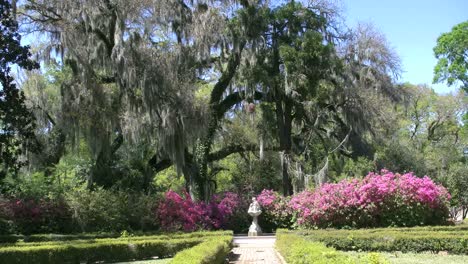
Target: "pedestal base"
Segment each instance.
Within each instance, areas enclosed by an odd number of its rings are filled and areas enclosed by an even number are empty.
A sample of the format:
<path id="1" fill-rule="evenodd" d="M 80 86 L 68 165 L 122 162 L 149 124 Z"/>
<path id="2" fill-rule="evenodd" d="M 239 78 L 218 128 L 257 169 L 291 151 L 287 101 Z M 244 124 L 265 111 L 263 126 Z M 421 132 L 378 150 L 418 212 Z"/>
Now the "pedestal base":
<path id="1" fill-rule="evenodd" d="M 263 235 L 262 234 L 262 232 L 260 231 L 249 231 L 248 234 L 249 237 L 254 237 Z"/>

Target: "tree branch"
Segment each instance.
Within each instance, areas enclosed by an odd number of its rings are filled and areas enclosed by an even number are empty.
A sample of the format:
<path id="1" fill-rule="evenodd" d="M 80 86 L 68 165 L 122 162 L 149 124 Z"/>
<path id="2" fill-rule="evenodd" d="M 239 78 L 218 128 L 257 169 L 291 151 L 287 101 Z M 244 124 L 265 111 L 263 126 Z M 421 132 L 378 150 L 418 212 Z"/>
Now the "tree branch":
<path id="1" fill-rule="evenodd" d="M 230 109 L 235 105 L 241 102 L 242 100 L 241 94 L 244 92 L 235 92 L 225 97 L 219 104 L 216 110 L 218 117 L 219 118 L 220 118 Z M 267 101 L 267 97 L 264 93 L 257 91 L 255 91 L 254 98 L 254 100 L 258 100 Z"/>
<path id="2" fill-rule="evenodd" d="M 231 145 L 224 148 L 215 152 L 209 154 L 208 159 L 209 162 L 211 162 L 223 159 L 232 154 L 237 153 L 258 150 L 260 146 L 253 144 L 249 145 L 245 145 L 247 146 L 239 145 Z M 275 146 L 273 147 L 266 148 L 263 150 L 270 151 L 279 151 L 281 147 Z"/>

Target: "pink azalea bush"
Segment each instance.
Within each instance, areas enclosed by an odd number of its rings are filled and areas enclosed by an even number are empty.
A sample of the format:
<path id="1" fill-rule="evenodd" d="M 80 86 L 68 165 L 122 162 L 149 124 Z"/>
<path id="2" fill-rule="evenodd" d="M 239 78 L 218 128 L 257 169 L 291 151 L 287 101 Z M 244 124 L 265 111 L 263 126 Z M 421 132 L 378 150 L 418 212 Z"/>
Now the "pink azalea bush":
<path id="1" fill-rule="evenodd" d="M 262 208 L 262 213 L 259 219 L 261 228 L 267 229 L 271 232 L 276 230 L 276 228 L 290 228 L 293 223 L 293 215 L 290 205 L 289 207 L 290 197 L 285 197 L 274 191 L 265 189 L 256 197 L 258 202 Z"/>
<path id="2" fill-rule="evenodd" d="M 12 230 L 5 230 L 5 233 L 14 232 L 14 231 L 25 234 L 52 232 L 65 232 L 69 231 L 71 220 L 71 212 L 65 201 L 61 200 L 37 199 L 23 199 L 12 198 L 8 199 L 0 199 L 0 220 L 5 221 L 10 221 Z"/>
<path id="3" fill-rule="evenodd" d="M 168 191 L 156 210 L 156 214 L 163 230 L 172 231 L 182 230 L 187 231 L 220 229 L 225 227 L 230 217 L 239 205 L 239 198 L 237 194 L 228 192 L 221 195 L 214 195 L 209 203 L 196 202 L 191 199 L 190 195 L 185 191 L 182 196 L 173 191 Z"/>
<path id="4" fill-rule="evenodd" d="M 324 227 L 365 227 L 388 226 L 409 226 L 435 224 L 444 224 L 448 216 L 448 203 L 451 196 L 444 187 L 436 184 L 428 177 L 419 178 L 411 173 L 400 174 L 384 170 L 379 174 L 370 172 L 363 180 L 354 179 L 341 181 L 334 184 L 325 184 L 314 191 L 306 191 L 293 196 L 289 204 L 290 208 L 297 213 L 297 220 L 299 225 L 307 227 L 313 226 Z"/>

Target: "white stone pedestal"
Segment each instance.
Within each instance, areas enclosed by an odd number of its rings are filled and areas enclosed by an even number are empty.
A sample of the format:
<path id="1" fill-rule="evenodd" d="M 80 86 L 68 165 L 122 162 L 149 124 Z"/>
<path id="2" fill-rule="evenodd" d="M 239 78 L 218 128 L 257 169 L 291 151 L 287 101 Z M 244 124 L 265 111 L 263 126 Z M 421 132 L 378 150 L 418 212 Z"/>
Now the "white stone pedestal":
<path id="1" fill-rule="evenodd" d="M 261 213 L 251 213 L 249 214 L 253 216 L 253 220 L 251 225 L 249 228 L 248 236 L 250 237 L 253 236 L 258 236 L 262 234 L 262 231 L 258 223 L 258 215 Z"/>

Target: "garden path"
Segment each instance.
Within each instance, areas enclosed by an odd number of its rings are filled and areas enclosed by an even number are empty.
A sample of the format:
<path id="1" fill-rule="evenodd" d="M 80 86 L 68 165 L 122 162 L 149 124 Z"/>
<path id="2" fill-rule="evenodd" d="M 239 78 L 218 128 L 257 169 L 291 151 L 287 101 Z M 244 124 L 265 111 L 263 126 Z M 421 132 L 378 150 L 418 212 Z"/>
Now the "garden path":
<path id="1" fill-rule="evenodd" d="M 264 236 L 255 237 L 239 236 L 234 236 L 234 247 L 229 256 L 230 264 L 281 264 L 285 263 L 279 255 L 274 248 L 274 244 L 276 240 L 275 235 L 268 235 Z"/>

